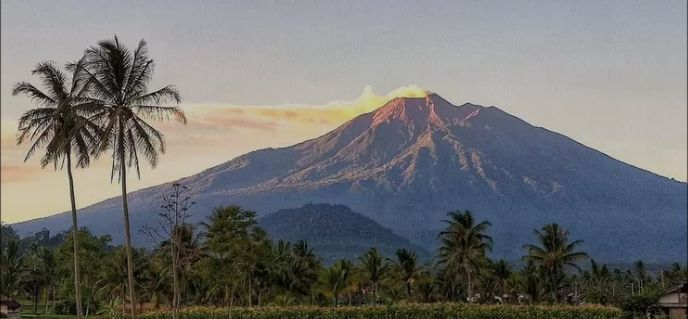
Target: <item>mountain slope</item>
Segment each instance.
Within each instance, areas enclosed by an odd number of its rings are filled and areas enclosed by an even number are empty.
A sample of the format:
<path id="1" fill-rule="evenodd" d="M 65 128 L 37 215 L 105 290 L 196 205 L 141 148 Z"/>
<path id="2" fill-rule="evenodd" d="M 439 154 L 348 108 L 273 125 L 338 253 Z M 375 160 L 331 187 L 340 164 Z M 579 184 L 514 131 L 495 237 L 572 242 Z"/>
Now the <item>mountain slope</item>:
<path id="1" fill-rule="evenodd" d="M 371 219 L 353 211 L 344 205 L 317 204 L 307 204 L 302 207 L 289 209 L 283 209 L 260 218 L 258 222 L 270 235 L 271 239 L 289 241 L 293 243 L 299 240 L 306 240 L 313 249 L 318 257 L 323 258 L 324 262 L 330 264 L 342 258 L 356 259 L 371 247 L 376 247 L 383 257 L 393 258 L 396 250 L 401 248 L 412 249 L 418 253 L 421 258 L 426 261 L 432 257 L 422 248 L 412 244 L 409 240 L 399 236 L 390 230 L 383 227 Z"/>
<path id="2" fill-rule="evenodd" d="M 261 150 L 249 153 L 179 181 L 194 191 L 190 194 L 198 204 L 196 217 L 201 219 L 216 205 L 239 204 L 263 215 L 285 207 L 297 207 L 310 202 L 324 202 L 345 205 L 417 243 L 432 249 L 443 218 L 448 211 L 470 209 L 481 219 L 491 220 L 493 226 L 491 232 L 496 241 L 495 254 L 507 258 L 516 258 L 522 255 L 522 244 L 534 241 L 532 230 L 550 222 L 557 222 L 571 229 L 572 236 L 586 241 L 584 249 L 606 261 L 635 259 L 676 260 L 686 258 L 687 186 L 621 162 L 564 136 L 529 124 L 497 108 L 466 104 L 456 107 L 435 93 L 423 98 L 396 98 L 376 111 L 361 115 L 323 136 L 287 148 Z M 121 226 L 121 202 L 116 198 L 80 210 L 80 224 L 90 227 L 97 233 L 111 232 L 116 242 L 122 238 L 120 232 L 112 233 Z M 131 193 L 132 229 L 140 227 L 152 218 L 168 185 L 162 185 Z M 63 214 L 15 225 L 19 232 L 37 231 L 42 227 L 64 229 L 69 228 L 69 215 Z M 145 245 L 145 238 L 138 236 L 134 241 Z"/>

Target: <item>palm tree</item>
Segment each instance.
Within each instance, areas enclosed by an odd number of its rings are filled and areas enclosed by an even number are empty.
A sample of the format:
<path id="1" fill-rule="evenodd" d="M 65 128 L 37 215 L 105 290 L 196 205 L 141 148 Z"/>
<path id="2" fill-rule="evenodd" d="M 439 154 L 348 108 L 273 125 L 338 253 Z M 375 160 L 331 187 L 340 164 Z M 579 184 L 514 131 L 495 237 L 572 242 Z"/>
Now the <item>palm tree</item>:
<path id="1" fill-rule="evenodd" d="M 437 279 L 433 275 L 429 273 L 425 273 L 419 280 L 417 287 L 418 295 L 418 301 L 425 303 L 431 303 L 437 301 L 437 292 L 439 283 Z"/>
<path id="2" fill-rule="evenodd" d="M 519 282 L 521 290 L 528 296 L 531 303 L 537 303 L 541 301 L 545 293 L 542 286 L 541 275 L 543 268 L 539 265 L 537 265 L 534 261 L 529 259 L 524 263 L 520 272 L 519 273 Z"/>
<path id="3" fill-rule="evenodd" d="M 77 235 L 78 228 L 74 184 L 72 173 L 72 158 L 75 157 L 77 167 L 84 168 L 88 166 L 90 162 L 89 152 L 100 130 L 96 125 L 87 118 L 92 108 L 92 104 L 88 102 L 85 96 L 89 89 L 88 83 L 81 75 L 81 67 L 73 68 L 70 79 L 56 66 L 51 62 L 41 62 L 33 70 L 31 74 L 38 75 L 47 90 L 45 93 L 26 81 L 15 84 L 11 95 L 25 95 L 31 98 L 39 107 L 26 112 L 19 119 L 19 135 L 17 139 L 17 145 L 29 141 L 33 142 L 25 158 L 25 162 L 40 148 L 45 148 L 45 153 L 40 162 L 43 168 L 52 163 L 56 171 L 59 163 L 63 166 L 66 159 L 71 204 L 72 222 L 72 235 L 74 239 L 74 264 L 75 292 L 77 307 L 77 317 L 81 319 L 81 303 L 78 244 Z M 72 65 L 80 66 L 83 60 Z"/>
<path id="4" fill-rule="evenodd" d="M 148 92 L 148 85 L 153 76 L 154 61 L 148 57 L 147 43 L 142 39 L 133 52 L 123 45 L 115 35 L 114 39 L 100 41 L 96 46 L 88 48 L 85 52 L 83 67 L 72 65 L 75 69 L 82 69 L 92 86 L 88 98 L 99 106 L 94 118 L 103 128 L 99 144 L 95 150 L 96 155 L 111 149 L 113 160 L 111 178 L 118 172 L 121 186 L 126 250 L 127 255 L 129 295 L 132 303 L 136 303 L 128 204 L 127 195 L 126 167 L 134 167 L 140 179 L 139 157 L 143 156 L 154 169 L 158 165 L 159 153 L 165 153 L 164 135 L 146 122 L 146 120 L 163 121 L 172 117 L 182 124 L 186 124 L 186 118 L 182 110 L 177 107 L 161 106 L 169 101 L 181 103 L 180 93 L 171 85 L 152 92 Z M 132 319 L 137 319 L 135 307 L 131 308 Z"/>
<path id="5" fill-rule="evenodd" d="M 442 221 L 447 224 L 447 228 L 439 234 L 442 246 L 439 249 L 438 254 L 439 258 L 438 263 L 442 265 L 446 265 L 446 270 L 457 275 L 462 271 L 466 278 L 467 297 L 470 301 L 473 296 L 472 289 L 471 274 L 481 262 L 485 260 L 485 254 L 492 249 L 493 239 L 489 236 L 484 234 L 487 229 L 492 224 L 488 221 L 483 221 L 476 224 L 473 216 L 471 212 L 466 210 L 464 213 L 456 212 L 451 212 L 447 214 L 451 219 Z"/>
<path id="6" fill-rule="evenodd" d="M 359 259 L 362 272 L 366 275 L 368 280 L 373 284 L 373 291 L 374 301 L 377 302 L 378 292 L 378 282 L 387 271 L 389 266 L 384 257 L 380 256 L 376 248 L 372 247 L 361 257 Z"/>
<path id="7" fill-rule="evenodd" d="M 577 248 L 582 244 L 582 240 L 576 240 L 569 243 L 569 231 L 555 223 L 545 225 L 539 230 L 533 230 L 540 245 L 527 244 L 522 247 L 527 250 L 527 255 L 522 258 L 525 260 L 531 260 L 544 268 L 549 290 L 553 301 L 557 299 L 558 285 L 557 281 L 561 279 L 563 275 L 564 267 L 570 267 L 579 271 L 582 269 L 575 263 L 581 260 L 590 258 L 585 252 L 576 252 Z"/>
<path id="8" fill-rule="evenodd" d="M 398 249 L 396 253 L 397 260 L 395 265 L 397 277 L 403 281 L 406 289 L 407 296 L 409 299 L 411 298 L 412 286 L 415 281 L 419 279 L 422 272 L 421 268 L 418 264 L 418 257 L 416 253 L 412 251 L 404 249 Z"/>
<path id="9" fill-rule="evenodd" d="M 645 265 L 645 263 L 641 260 L 636 260 L 638 261 L 634 262 L 635 270 L 639 292 L 642 294 L 647 276 L 647 271 Z"/>
<path id="10" fill-rule="evenodd" d="M 50 293 L 51 288 L 55 285 L 57 274 L 57 270 L 58 266 L 56 257 L 53 251 L 43 246 L 39 251 L 38 255 L 41 261 L 41 276 L 43 280 L 44 288 L 46 293 L 45 306 L 45 311 L 47 314 L 48 308 L 48 304 Z"/>
<path id="11" fill-rule="evenodd" d="M 18 242 L 14 240 L 10 240 L 5 243 L 5 249 L 2 255 L 1 264 L 4 276 L 0 281 L 2 285 L 2 291 L 11 299 L 14 293 L 18 288 L 17 286 L 19 283 L 22 276 L 26 269 L 24 265 L 24 258 L 20 255 Z"/>
<path id="12" fill-rule="evenodd" d="M 341 260 L 331 267 L 323 270 L 319 278 L 319 283 L 324 290 L 325 293 L 334 298 L 334 306 L 337 307 L 340 294 L 349 286 L 349 279 L 353 268 L 350 262 L 346 260 Z"/>
<path id="13" fill-rule="evenodd" d="M 168 273 L 169 269 L 163 265 L 166 256 L 162 256 L 158 255 L 158 259 L 151 263 L 144 273 L 145 282 L 144 289 L 150 303 L 153 305 L 154 309 L 159 309 L 161 303 L 169 301 L 167 297 L 170 293 L 169 281 L 168 279 L 169 275 Z"/>
<path id="14" fill-rule="evenodd" d="M 179 317 L 179 310 L 181 306 L 181 281 L 186 278 L 186 274 L 190 267 L 200 259 L 201 251 L 201 246 L 200 239 L 196 234 L 194 225 L 190 224 L 179 224 L 173 226 L 169 236 L 171 237 L 165 240 L 160 243 L 160 251 L 169 251 L 168 258 L 169 256 L 172 271 L 170 271 L 173 281 L 173 296 L 172 300 L 173 316 L 176 319 Z"/>
<path id="15" fill-rule="evenodd" d="M 677 285 L 684 282 L 688 279 L 688 273 L 687 268 L 683 267 L 678 263 L 672 263 L 671 267 L 665 273 L 670 285 Z"/>
<path id="16" fill-rule="evenodd" d="M 309 247 L 307 242 L 303 240 L 299 240 L 292 248 L 292 252 L 290 266 L 290 276 L 293 280 L 290 286 L 290 290 L 305 294 L 309 293 L 313 284 L 317 282 L 318 272 L 321 266 L 321 261 L 316 256 L 313 249 Z"/>
<path id="17" fill-rule="evenodd" d="M 511 266 L 506 260 L 500 259 L 499 261 L 493 264 L 492 270 L 494 275 L 497 280 L 499 288 L 499 298 L 503 299 L 506 292 L 506 285 L 508 280 L 511 276 L 512 271 Z"/>
<path id="18" fill-rule="evenodd" d="M 27 272 L 23 283 L 25 292 L 32 297 L 34 306 L 33 313 L 37 314 L 39 294 L 44 286 L 44 278 L 42 272 L 42 268 L 41 261 L 38 254 L 39 251 L 37 242 L 32 242 L 29 246 L 29 250 L 26 256 L 28 263 Z"/>
<path id="19" fill-rule="evenodd" d="M 118 297 L 122 298 L 125 312 L 126 306 L 125 295 L 130 286 L 127 285 L 128 277 L 128 259 L 126 255 L 126 250 L 118 247 L 108 255 L 109 259 L 104 263 L 101 278 L 95 285 L 99 287 L 100 297 L 103 299 L 111 299 Z M 138 288 L 143 285 L 145 276 L 147 269 L 147 262 L 144 258 L 145 252 L 140 250 L 133 250 L 133 261 L 137 267 L 134 276 Z M 137 303 L 130 300 L 130 304 L 131 308 L 136 308 Z"/>

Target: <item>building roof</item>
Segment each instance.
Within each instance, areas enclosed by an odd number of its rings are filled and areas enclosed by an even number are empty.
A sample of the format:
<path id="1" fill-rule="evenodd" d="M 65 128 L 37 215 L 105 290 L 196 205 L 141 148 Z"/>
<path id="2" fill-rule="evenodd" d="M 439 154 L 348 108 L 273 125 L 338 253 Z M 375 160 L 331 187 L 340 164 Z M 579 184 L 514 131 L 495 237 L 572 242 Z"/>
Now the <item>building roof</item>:
<path id="1" fill-rule="evenodd" d="M 661 292 L 661 295 L 664 295 L 673 293 L 678 292 L 683 293 L 687 293 L 688 291 L 688 282 L 672 287 Z"/>
<path id="2" fill-rule="evenodd" d="M 8 309 L 17 309 L 22 307 L 22 305 L 15 301 L 11 300 L 0 300 L 0 305 L 7 306 Z"/>

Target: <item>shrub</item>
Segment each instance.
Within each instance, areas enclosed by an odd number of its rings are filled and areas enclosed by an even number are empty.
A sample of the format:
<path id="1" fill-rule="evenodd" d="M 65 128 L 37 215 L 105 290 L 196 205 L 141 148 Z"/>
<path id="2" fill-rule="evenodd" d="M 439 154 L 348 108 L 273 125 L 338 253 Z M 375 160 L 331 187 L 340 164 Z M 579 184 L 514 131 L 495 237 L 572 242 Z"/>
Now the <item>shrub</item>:
<path id="1" fill-rule="evenodd" d="M 292 307 L 237 308 L 229 309 L 191 308 L 183 311 L 181 317 L 185 319 L 218 319 L 222 318 L 243 319 L 298 319 L 302 318 L 315 319 L 346 319 L 350 318 L 363 319 L 393 318 L 398 319 L 443 319 L 450 318 L 473 319 L 545 319 L 549 318 L 568 319 L 623 319 L 623 313 L 617 308 L 598 306 L 554 306 L 550 307 L 544 306 L 482 305 L 456 304 L 406 304 L 408 305 L 386 307 L 382 306 L 348 307 L 333 308 L 296 306 Z M 159 312 L 140 315 L 141 319 L 165 319 L 172 318 L 171 313 L 167 312 Z"/>
<path id="2" fill-rule="evenodd" d="M 621 310 L 625 313 L 627 318 L 631 318 L 648 314 L 656 314 L 659 312 L 659 308 L 658 297 L 655 295 L 637 295 L 633 296 L 630 296 L 623 300 L 619 305 Z"/>

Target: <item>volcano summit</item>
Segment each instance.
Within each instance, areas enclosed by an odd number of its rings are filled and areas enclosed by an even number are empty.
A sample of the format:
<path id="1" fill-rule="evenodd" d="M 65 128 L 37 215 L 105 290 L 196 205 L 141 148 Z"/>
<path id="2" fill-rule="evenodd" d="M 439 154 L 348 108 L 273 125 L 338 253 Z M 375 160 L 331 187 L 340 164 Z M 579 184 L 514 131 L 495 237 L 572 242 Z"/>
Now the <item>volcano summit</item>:
<path id="1" fill-rule="evenodd" d="M 494 254 L 506 258 L 517 258 L 523 255 L 522 244 L 534 242 L 533 229 L 554 221 L 570 229 L 572 238 L 585 240 L 584 249 L 601 261 L 631 261 L 642 258 L 648 261 L 672 261 L 686 258 L 687 185 L 626 164 L 559 134 L 529 124 L 497 108 L 468 104 L 456 106 L 433 93 L 423 97 L 394 99 L 375 111 L 357 117 L 325 135 L 290 147 L 255 151 L 178 181 L 193 190 L 190 194 L 197 203 L 195 217 L 200 219 L 209 214 L 214 206 L 236 204 L 258 212 L 260 216 L 286 208 L 298 207 L 310 202 L 343 204 L 418 244 L 434 250 L 436 236 L 448 211 L 469 209 L 481 220 L 488 219 L 493 225 L 489 232 L 495 240 Z M 121 242 L 121 200 L 113 198 L 80 210 L 79 222 L 97 234 L 109 233 L 116 242 Z M 168 184 L 140 190 L 129 195 L 132 229 L 137 230 L 156 215 L 163 194 L 170 190 Z M 13 225 L 21 233 L 37 231 L 44 227 L 54 231 L 70 228 L 70 216 L 65 213 Z M 147 241 L 140 234 L 133 242 L 143 246 Z"/>

